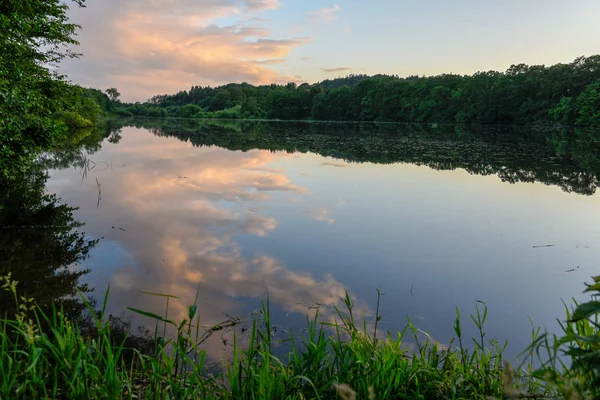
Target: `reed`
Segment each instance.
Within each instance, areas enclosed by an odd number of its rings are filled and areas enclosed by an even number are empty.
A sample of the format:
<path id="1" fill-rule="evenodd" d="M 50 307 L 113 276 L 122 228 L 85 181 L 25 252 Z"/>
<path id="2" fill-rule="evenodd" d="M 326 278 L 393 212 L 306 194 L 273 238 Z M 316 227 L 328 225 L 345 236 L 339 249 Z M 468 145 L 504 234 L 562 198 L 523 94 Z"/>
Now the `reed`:
<path id="1" fill-rule="evenodd" d="M 567 323 L 562 323 L 564 337 L 542 334 L 535 326 L 532 331 L 532 344 L 524 354 L 523 362 L 516 370 L 504 360 L 505 343 L 485 339 L 486 305 L 479 302 L 470 318 L 480 333 L 470 341 L 462 335 L 462 318 L 457 309 L 454 327 L 455 337 L 448 346 L 443 346 L 416 328 L 410 320 L 402 331 L 378 337 L 355 319 L 352 299 L 346 294 L 332 322 L 323 322 L 318 315 L 307 317 L 305 331 L 301 334 L 289 333 L 287 355 L 275 357 L 269 299 L 263 301 L 262 310 L 253 320 L 248 344 L 242 347 L 234 335 L 232 357 L 217 374 L 208 362 L 203 346 L 210 335 L 236 323 L 235 317 L 205 331 L 200 331 L 200 317 L 196 304 L 189 305 L 187 319 L 173 322 L 168 316 L 135 309 L 130 310 L 155 321 L 156 326 L 149 351 L 129 347 L 128 335 L 117 335 L 105 313 L 109 289 L 99 312 L 88 303 L 94 326 L 93 335 L 68 321 L 58 309 L 46 315 L 29 299 L 18 297 L 18 284 L 8 276 L 0 279 L 3 290 L 13 292 L 18 311 L 17 316 L 0 318 L 0 398 L 138 399 L 465 399 L 512 398 L 598 398 L 598 303 L 594 300 L 567 310 Z M 598 278 L 588 289 L 597 292 L 600 287 Z M 543 361 L 541 368 L 535 369 L 536 357 Z M 166 333 L 170 327 L 175 333 L 168 338 Z M 150 293 L 168 299 L 173 296 Z M 569 364 L 563 360 L 565 355 L 571 358 Z"/>

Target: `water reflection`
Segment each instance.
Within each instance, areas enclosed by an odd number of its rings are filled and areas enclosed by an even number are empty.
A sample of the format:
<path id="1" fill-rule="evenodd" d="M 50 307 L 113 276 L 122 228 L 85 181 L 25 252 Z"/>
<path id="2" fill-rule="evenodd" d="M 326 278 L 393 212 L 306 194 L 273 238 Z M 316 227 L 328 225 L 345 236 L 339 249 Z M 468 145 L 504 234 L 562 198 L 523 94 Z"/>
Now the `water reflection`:
<path id="1" fill-rule="evenodd" d="M 46 173 L 42 168 L 32 167 L 27 173 L 17 174 L 8 179 L 0 175 L 0 248 L 0 276 L 11 274 L 12 280 L 18 282 L 18 296 L 34 299 L 44 312 L 49 312 L 53 305 L 58 309 L 63 308 L 64 313 L 74 320 L 79 319 L 85 308 L 80 299 L 78 292 L 88 293 L 90 288 L 79 280 L 89 271 L 79 266 L 98 241 L 86 239 L 85 234 L 79 230 L 84 224 L 74 219 L 73 214 L 75 209 L 63 203 L 54 195 L 45 194 Z M 16 306 L 13 294 L 3 288 L 0 292 L 0 308 L 3 314 L 14 315 Z"/>
<path id="2" fill-rule="evenodd" d="M 199 305 L 204 325 L 211 326 L 223 320 L 224 314 L 233 315 L 251 312 L 268 293 L 271 301 L 282 313 L 305 313 L 317 304 L 334 305 L 344 293 L 344 288 L 330 273 L 316 275 L 287 269 L 285 263 L 264 253 L 247 253 L 235 241 L 240 236 L 266 237 L 272 233 L 280 221 L 262 209 L 262 203 L 274 197 L 283 196 L 300 199 L 311 196 L 307 189 L 291 182 L 280 169 L 269 167 L 270 163 L 281 156 L 264 151 L 232 152 L 220 149 L 198 149 L 179 141 L 151 136 L 146 131 L 124 127 L 119 144 L 107 141 L 101 153 L 91 157 L 96 165 L 102 163 L 112 167 L 95 169 L 92 175 L 81 181 L 78 169 L 55 171 L 49 190 L 70 194 L 69 199 L 82 207 L 78 214 L 89 223 L 96 237 L 104 237 L 96 256 L 89 261 L 92 271 L 90 281 L 100 292 L 111 282 L 110 312 L 118 313 L 128 306 L 161 313 L 164 308 L 164 298 L 142 295 L 142 290 L 175 295 L 180 298 L 170 302 L 169 316 L 175 319 L 186 318 L 187 306 L 200 288 Z M 102 187 L 102 200 L 98 208 L 92 200 L 96 190 L 96 178 Z M 364 316 L 369 312 L 367 306 L 358 304 Z M 326 317 L 332 313 L 325 307 L 320 313 Z"/>
<path id="3" fill-rule="evenodd" d="M 579 293 L 584 277 L 593 273 L 598 237 L 597 197 L 572 195 L 567 192 L 591 195 L 596 191 L 600 166 L 592 132 L 551 132 L 466 131 L 462 127 L 402 130 L 397 126 L 183 121 L 116 121 L 101 135 L 107 138 L 99 152 L 71 158 L 71 168 L 53 170 L 47 188 L 79 208 L 75 217 L 86 222 L 89 234 L 102 239 L 85 264 L 91 271 L 85 279 L 101 293 L 111 283 L 111 312 L 119 314 L 128 306 L 159 313 L 164 310 L 164 299 L 139 293 L 147 291 L 177 295 L 179 299 L 170 303 L 169 317 L 183 318 L 199 287 L 199 307 L 205 326 L 220 322 L 227 315 L 250 314 L 268 292 L 275 309 L 275 322 L 285 326 L 303 326 L 294 313 L 304 314 L 315 306 L 335 304 L 347 287 L 358 304 L 359 315 L 371 317 L 376 286 L 384 289 L 384 328 L 401 329 L 407 314 L 419 321 L 419 326 L 444 341 L 450 338 L 454 306 L 467 310 L 478 298 L 490 303 L 491 336 L 524 338 L 516 347 L 524 346 L 528 333 L 527 316 L 533 316 L 539 324 L 553 323 L 560 312 L 560 300 Z M 549 185 L 509 185 L 503 182 L 539 182 Z M 331 309 L 322 306 L 323 318 L 332 317 Z M 541 244 L 557 244 L 550 249 L 531 248 Z M 564 272 L 580 264 L 575 274 Z M 103 194 L 98 205 L 98 183 Z M 211 356 L 219 357 L 216 345 Z"/>
<path id="4" fill-rule="evenodd" d="M 472 127 L 458 125 L 428 125 L 309 123 L 191 120 L 168 120 L 126 120 L 120 122 L 149 129 L 156 135 L 173 137 L 190 142 L 196 146 L 217 146 L 231 150 L 265 149 L 270 151 L 281 150 L 289 152 L 310 152 L 351 162 L 386 163 L 407 163 L 426 166 L 438 170 L 453 170 L 459 168 L 478 175 L 496 175 L 505 182 L 539 182 L 550 185 L 557 185 L 566 191 L 589 195 L 595 193 L 600 172 L 600 129 L 569 129 L 558 127 Z M 330 166 L 344 166 L 340 163 L 325 162 Z"/>

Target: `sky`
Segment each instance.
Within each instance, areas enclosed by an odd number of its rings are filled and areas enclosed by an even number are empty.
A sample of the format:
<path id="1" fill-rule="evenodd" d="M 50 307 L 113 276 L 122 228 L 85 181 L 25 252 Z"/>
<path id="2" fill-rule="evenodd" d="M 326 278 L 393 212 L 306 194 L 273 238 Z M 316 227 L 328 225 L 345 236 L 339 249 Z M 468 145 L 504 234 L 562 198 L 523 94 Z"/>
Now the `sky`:
<path id="1" fill-rule="evenodd" d="M 73 22 L 83 26 L 78 35 L 80 59 L 66 60 L 60 68 L 75 84 L 102 89 L 117 87 L 124 101 L 144 101 L 156 94 L 170 94 L 196 86 L 216 86 L 232 82 L 246 82 L 254 84 L 315 82 L 350 74 L 434 75 L 444 73 L 469 74 L 485 70 L 505 70 L 513 64 L 545 64 L 567 63 L 578 57 L 600 53 L 600 26 L 596 19 L 600 12 L 600 1 L 594 0 L 410 0 L 86 0 L 86 9 L 72 5 L 69 14 Z"/>

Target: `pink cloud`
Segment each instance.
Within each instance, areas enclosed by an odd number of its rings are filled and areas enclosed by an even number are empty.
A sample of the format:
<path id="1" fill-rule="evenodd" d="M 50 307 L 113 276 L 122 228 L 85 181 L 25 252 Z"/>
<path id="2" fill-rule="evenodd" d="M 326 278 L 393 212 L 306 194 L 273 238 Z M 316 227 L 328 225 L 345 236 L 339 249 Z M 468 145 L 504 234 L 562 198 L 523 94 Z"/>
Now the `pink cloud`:
<path id="1" fill-rule="evenodd" d="M 86 10 L 71 10 L 73 21 L 83 26 L 80 36 L 81 47 L 77 50 L 85 55 L 82 59 L 64 62 L 63 70 L 74 82 L 103 89 L 112 86 L 118 87 L 126 101 L 142 101 L 156 94 L 169 93 L 187 89 L 193 85 L 214 85 L 244 81 L 256 84 L 295 81 L 294 77 L 282 75 L 273 69 L 273 65 L 284 63 L 288 54 L 295 48 L 310 43 L 310 38 L 276 38 L 268 28 L 260 25 L 262 12 L 279 8 L 279 0 L 184 0 L 173 3 L 167 0 L 132 0 L 125 2 L 106 0 L 102 2 L 91 2 Z M 227 26 L 218 26 L 214 22 L 217 18 L 232 17 L 247 21 Z"/>

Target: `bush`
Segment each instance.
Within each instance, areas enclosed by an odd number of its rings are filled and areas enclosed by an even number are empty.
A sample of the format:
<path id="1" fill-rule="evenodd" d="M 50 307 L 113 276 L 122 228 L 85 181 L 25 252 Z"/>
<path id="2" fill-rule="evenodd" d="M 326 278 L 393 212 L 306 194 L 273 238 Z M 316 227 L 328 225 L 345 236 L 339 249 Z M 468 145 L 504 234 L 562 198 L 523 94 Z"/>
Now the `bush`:
<path id="1" fill-rule="evenodd" d="M 213 118 L 222 119 L 237 119 L 241 118 L 241 106 L 239 105 L 228 109 L 217 111 L 213 113 Z"/>
<path id="2" fill-rule="evenodd" d="M 75 112 L 85 119 L 89 121 L 94 125 L 98 123 L 102 115 L 102 110 L 99 104 L 92 98 L 87 95 L 81 99 L 81 101 L 75 106 Z"/>
<path id="3" fill-rule="evenodd" d="M 165 109 L 157 107 L 152 106 L 147 108 L 143 110 L 143 115 L 147 117 L 157 118 L 164 117 L 168 117 L 167 112 Z"/>
<path id="4" fill-rule="evenodd" d="M 132 117 L 135 115 L 128 109 L 126 109 L 120 108 L 115 110 L 115 113 L 121 117 Z"/>
<path id="5" fill-rule="evenodd" d="M 55 117 L 59 122 L 61 122 L 69 128 L 74 129 L 89 128 L 94 126 L 93 122 L 85 118 L 77 112 L 73 111 L 61 111 L 56 114 Z"/>
<path id="6" fill-rule="evenodd" d="M 243 114 L 241 112 L 241 105 L 238 105 L 228 109 L 211 112 L 200 112 L 194 115 L 196 118 L 213 119 L 239 119 L 243 118 Z"/>
<path id="7" fill-rule="evenodd" d="M 576 125 L 581 126 L 600 126 L 600 81 L 599 81 L 586 87 L 586 89 L 578 96 L 576 101 L 577 115 Z"/>
<path id="8" fill-rule="evenodd" d="M 200 113 L 203 111 L 202 107 L 198 106 L 194 104 L 188 104 L 179 108 L 178 112 L 178 116 L 186 118 L 193 117 Z"/>

